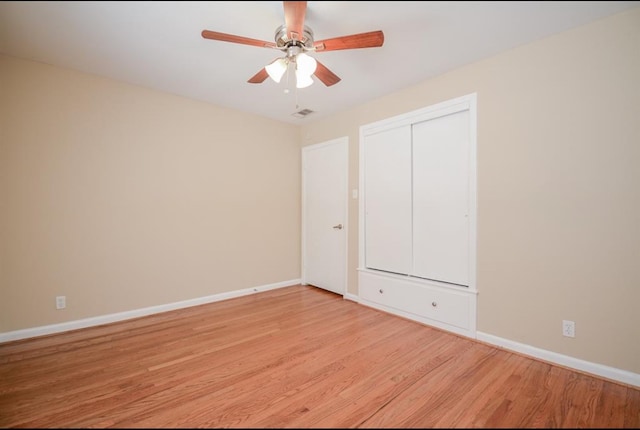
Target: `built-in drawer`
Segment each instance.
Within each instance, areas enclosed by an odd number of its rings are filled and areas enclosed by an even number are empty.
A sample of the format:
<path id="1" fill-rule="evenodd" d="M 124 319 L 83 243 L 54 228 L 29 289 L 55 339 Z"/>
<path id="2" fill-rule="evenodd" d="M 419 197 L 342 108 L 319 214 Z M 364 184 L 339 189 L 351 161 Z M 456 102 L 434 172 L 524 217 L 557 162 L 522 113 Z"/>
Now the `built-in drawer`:
<path id="1" fill-rule="evenodd" d="M 416 316 L 421 320 L 425 318 L 434 321 L 435 325 L 445 328 L 452 326 L 467 331 L 475 331 L 475 294 L 468 293 L 437 286 L 411 278 L 402 279 L 393 275 L 381 274 L 361 270 L 359 274 L 359 295 L 361 299 L 380 305 L 390 311 L 396 310 Z"/>

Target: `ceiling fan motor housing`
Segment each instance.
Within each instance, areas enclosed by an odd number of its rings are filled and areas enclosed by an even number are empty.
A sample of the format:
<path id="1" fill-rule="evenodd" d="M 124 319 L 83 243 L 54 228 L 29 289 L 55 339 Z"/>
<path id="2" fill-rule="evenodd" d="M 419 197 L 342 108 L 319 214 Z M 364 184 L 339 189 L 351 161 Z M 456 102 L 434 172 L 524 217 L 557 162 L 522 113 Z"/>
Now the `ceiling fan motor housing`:
<path id="1" fill-rule="evenodd" d="M 276 30 L 275 35 L 275 41 L 278 48 L 284 49 L 288 48 L 292 46 L 299 46 L 305 49 L 312 49 L 314 40 L 313 37 L 313 32 L 308 26 L 304 25 L 303 35 L 298 39 L 295 38 L 291 39 L 288 38 L 286 25 L 282 25 Z"/>

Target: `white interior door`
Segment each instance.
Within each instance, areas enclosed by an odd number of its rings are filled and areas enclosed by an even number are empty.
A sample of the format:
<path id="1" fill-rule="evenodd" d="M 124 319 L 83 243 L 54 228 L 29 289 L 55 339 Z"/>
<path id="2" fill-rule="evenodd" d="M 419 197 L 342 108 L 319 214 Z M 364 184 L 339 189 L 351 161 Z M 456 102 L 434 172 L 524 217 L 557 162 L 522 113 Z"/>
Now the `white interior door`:
<path id="1" fill-rule="evenodd" d="M 311 285 L 344 295 L 346 291 L 346 269 L 347 209 L 348 187 L 347 183 L 348 161 L 348 139 L 344 137 L 323 143 L 302 148 L 302 174 L 303 186 L 302 237 L 303 241 L 302 264 L 302 282 Z"/>

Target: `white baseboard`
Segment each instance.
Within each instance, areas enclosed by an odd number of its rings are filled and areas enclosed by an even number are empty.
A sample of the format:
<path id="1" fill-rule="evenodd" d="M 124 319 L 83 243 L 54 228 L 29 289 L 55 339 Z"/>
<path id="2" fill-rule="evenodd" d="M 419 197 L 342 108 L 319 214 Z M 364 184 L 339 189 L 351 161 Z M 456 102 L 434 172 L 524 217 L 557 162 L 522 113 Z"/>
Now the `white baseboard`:
<path id="1" fill-rule="evenodd" d="M 612 380 L 635 386 L 640 388 L 640 374 L 635 373 L 579 359 L 517 342 L 481 332 L 477 332 L 477 340 L 481 341 L 513 351 L 559 365 L 606 378 Z"/>
<path id="2" fill-rule="evenodd" d="M 4 342 L 29 338 L 106 324 L 149 315 L 183 308 L 215 302 L 265 291 L 300 284 L 300 279 L 286 281 L 217 294 L 204 297 L 128 311 L 61 323 L 2 333 L 0 333 L 0 343 Z"/>

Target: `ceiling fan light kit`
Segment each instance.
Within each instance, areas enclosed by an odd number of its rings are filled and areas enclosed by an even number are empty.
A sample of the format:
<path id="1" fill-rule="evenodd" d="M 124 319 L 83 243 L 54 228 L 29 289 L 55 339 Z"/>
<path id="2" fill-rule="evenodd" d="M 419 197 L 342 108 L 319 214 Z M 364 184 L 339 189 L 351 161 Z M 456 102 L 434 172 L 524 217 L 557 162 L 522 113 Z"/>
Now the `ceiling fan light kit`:
<path id="1" fill-rule="evenodd" d="M 301 88 L 305 88 L 313 84 L 313 80 L 310 75 L 305 75 L 298 72 L 296 72 L 296 88 L 301 89 Z"/>
<path id="2" fill-rule="evenodd" d="M 317 67 L 317 61 L 312 57 L 302 52 L 298 46 L 292 46 L 287 49 L 287 56 L 273 60 L 275 61 L 264 67 L 267 73 L 276 83 L 280 82 L 282 77 L 288 70 L 290 64 L 295 64 L 296 82 L 296 88 L 305 88 L 313 83 L 311 76 L 315 71 Z"/>
<path id="3" fill-rule="evenodd" d="M 279 27 L 275 33 L 275 43 L 239 36 L 207 30 L 202 30 L 202 38 L 280 50 L 286 53 L 284 57 L 276 59 L 262 69 L 247 81 L 251 83 L 261 83 L 269 77 L 278 84 L 291 63 L 295 65 L 296 81 L 296 88 L 304 88 L 309 86 L 313 83 L 312 74 L 327 86 L 331 86 L 342 80 L 325 66 L 305 52 L 323 52 L 337 50 L 366 48 L 383 46 L 384 36 L 381 30 L 318 41 L 314 41 L 313 32 L 310 28 L 304 25 L 307 6 L 307 1 L 283 1 L 285 24 Z"/>
<path id="4" fill-rule="evenodd" d="M 287 58 L 278 58 L 268 65 L 265 68 L 269 76 L 277 83 L 279 83 L 282 77 L 288 68 L 289 62 Z"/>
<path id="5" fill-rule="evenodd" d="M 315 71 L 317 67 L 317 61 L 312 57 L 304 53 L 301 53 L 296 56 L 295 60 L 296 64 L 296 71 L 305 75 L 311 76 Z"/>

